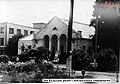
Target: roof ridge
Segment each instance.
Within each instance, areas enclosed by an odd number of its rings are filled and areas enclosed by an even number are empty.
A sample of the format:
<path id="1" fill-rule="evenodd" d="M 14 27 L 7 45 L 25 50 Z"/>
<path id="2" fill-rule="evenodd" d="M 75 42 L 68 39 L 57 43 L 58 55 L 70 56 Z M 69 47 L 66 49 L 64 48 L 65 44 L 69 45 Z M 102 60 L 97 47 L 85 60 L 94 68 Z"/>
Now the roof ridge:
<path id="1" fill-rule="evenodd" d="M 12 24 L 22 26 L 30 28 L 34 28 L 29 26 L 28 26 L 15 23 L 9 22 L 2 22 L 5 23 Z"/>

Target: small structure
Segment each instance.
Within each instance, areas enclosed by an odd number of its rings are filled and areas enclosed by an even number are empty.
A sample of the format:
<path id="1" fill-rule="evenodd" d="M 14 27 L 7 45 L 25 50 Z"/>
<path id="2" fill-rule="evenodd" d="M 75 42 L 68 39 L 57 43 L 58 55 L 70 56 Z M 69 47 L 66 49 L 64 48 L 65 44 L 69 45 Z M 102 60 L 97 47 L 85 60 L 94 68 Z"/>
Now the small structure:
<path id="1" fill-rule="evenodd" d="M 22 37 L 24 38 L 19 39 L 18 44 L 18 54 L 20 54 L 28 49 L 34 48 L 35 46 L 34 45 L 34 41 L 35 37 L 34 39 L 35 35 L 34 33 L 28 36 Z"/>

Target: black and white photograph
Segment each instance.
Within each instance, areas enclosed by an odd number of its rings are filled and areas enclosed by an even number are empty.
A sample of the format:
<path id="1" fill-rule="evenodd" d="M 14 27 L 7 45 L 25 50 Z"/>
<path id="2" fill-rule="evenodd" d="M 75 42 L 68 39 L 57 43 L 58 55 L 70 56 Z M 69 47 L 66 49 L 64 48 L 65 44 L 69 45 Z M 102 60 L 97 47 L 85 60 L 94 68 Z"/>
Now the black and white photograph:
<path id="1" fill-rule="evenodd" d="M 120 67 L 119 63 L 120 59 L 120 44 L 119 46 L 120 40 L 120 0 L 0 0 L 0 83 L 58 83 L 73 84 L 71 83 L 83 84 L 87 84 L 91 83 L 96 84 L 120 84 Z"/>

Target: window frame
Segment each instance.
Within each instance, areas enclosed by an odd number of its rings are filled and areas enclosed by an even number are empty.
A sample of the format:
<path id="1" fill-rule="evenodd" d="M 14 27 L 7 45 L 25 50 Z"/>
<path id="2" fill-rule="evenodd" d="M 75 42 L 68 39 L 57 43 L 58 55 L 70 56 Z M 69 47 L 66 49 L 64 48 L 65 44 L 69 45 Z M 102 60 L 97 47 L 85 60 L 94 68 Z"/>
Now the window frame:
<path id="1" fill-rule="evenodd" d="M 4 27 L 1 27 L 0 29 L 0 33 L 4 33 Z"/>
<path id="2" fill-rule="evenodd" d="M 24 35 L 27 36 L 28 34 L 28 30 L 24 30 Z"/>
<path id="3" fill-rule="evenodd" d="M 21 30 L 22 29 L 17 29 L 17 33 L 16 31 L 17 35 L 21 34 Z M 19 31 L 20 33 L 18 33 Z"/>
<path id="4" fill-rule="evenodd" d="M 9 28 L 9 34 L 14 34 L 14 28 Z"/>
<path id="5" fill-rule="evenodd" d="M 0 46 L 4 46 L 4 38 L 0 38 Z"/>

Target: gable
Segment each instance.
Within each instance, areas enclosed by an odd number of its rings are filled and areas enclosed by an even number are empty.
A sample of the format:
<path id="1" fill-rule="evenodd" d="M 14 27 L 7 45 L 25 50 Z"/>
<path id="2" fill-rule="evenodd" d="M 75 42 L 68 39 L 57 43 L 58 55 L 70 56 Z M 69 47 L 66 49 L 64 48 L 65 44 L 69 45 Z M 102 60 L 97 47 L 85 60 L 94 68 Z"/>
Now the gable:
<path id="1" fill-rule="evenodd" d="M 57 17 L 56 16 L 52 18 L 43 29 L 43 30 L 39 32 L 36 36 L 36 39 L 42 39 L 45 35 L 52 36 L 54 34 L 58 35 L 58 36 L 62 34 L 66 34 L 67 36 L 67 24 L 65 23 Z"/>

